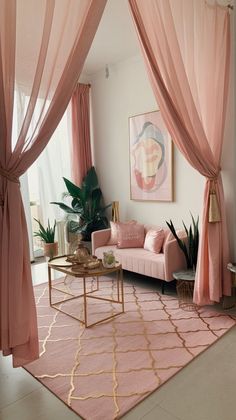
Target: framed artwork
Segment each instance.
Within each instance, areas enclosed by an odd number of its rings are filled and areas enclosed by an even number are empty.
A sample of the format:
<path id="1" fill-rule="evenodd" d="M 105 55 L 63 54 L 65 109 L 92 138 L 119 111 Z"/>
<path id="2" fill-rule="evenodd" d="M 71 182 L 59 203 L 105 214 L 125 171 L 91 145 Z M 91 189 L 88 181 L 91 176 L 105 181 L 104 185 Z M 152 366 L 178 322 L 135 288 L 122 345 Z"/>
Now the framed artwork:
<path id="1" fill-rule="evenodd" d="M 155 111 L 135 116 L 129 118 L 130 155 L 130 192 L 132 200 L 163 201 L 172 201 L 173 192 L 172 189 L 172 141 L 159 111 Z"/>

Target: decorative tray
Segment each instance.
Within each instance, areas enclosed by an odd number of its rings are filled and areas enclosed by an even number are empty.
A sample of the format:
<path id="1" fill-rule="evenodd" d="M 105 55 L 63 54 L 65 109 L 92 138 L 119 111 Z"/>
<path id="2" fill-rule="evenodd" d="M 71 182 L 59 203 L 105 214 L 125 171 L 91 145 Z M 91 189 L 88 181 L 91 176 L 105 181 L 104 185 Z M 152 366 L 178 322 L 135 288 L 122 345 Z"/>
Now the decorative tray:
<path id="1" fill-rule="evenodd" d="M 62 257 L 58 257 L 54 259 L 50 261 L 49 260 L 50 265 L 54 266 L 63 267 L 70 267 L 74 264 L 66 259 L 68 258 Z"/>
<path id="2" fill-rule="evenodd" d="M 95 257 L 89 257 L 91 258 L 87 258 L 85 263 L 77 263 L 73 264 L 72 269 L 73 271 L 78 272 L 86 272 L 91 270 L 98 269 L 101 265 L 101 261 Z"/>
<path id="3" fill-rule="evenodd" d="M 68 255 L 66 260 L 71 263 L 74 264 L 85 264 L 91 262 L 95 260 L 95 257 L 91 256 L 85 257 L 78 257 L 75 255 Z"/>

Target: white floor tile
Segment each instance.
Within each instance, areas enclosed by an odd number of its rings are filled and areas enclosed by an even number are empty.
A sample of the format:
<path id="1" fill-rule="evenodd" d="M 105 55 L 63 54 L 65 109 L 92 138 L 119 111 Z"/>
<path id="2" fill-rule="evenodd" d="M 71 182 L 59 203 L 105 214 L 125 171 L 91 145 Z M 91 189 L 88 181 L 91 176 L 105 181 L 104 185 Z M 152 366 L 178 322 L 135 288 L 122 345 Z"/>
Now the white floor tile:
<path id="1" fill-rule="evenodd" d="M 144 416 L 158 404 L 158 401 L 156 397 L 156 393 L 155 392 L 150 395 L 150 396 L 146 398 L 129 412 L 125 415 L 122 418 L 122 419 L 127 420 L 136 420 L 144 418 Z"/>
<path id="2" fill-rule="evenodd" d="M 230 331 L 211 347 L 180 372 L 158 391 L 159 397 L 163 397 L 160 406 L 172 414 L 177 416 L 182 420 L 235 420 L 236 416 L 235 401 L 236 367 L 236 355 L 235 351 L 236 345 L 236 328 Z"/>
<path id="3" fill-rule="evenodd" d="M 174 416 L 163 409 L 159 406 L 155 406 L 153 409 L 144 416 L 139 419 L 146 420 L 182 420 Z"/>
<path id="4" fill-rule="evenodd" d="M 43 386 L 22 368 L 12 368 L 12 360 L 10 356 L 6 357 L 2 357 L 0 354 L 0 409 L 8 405 L 25 396 L 33 391 L 42 387 Z"/>
<path id="5" fill-rule="evenodd" d="M 144 405 L 139 405 L 132 410 L 126 415 L 121 419 L 124 420 L 174 420 L 182 420 L 169 413 L 158 405 L 155 405 L 152 409 L 148 409 L 148 405 L 147 403 Z"/>
<path id="6" fill-rule="evenodd" d="M 2 409 L 0 420 L 77 420 L 81 418 L 71 410 L 62 402 L 52 394 L 44 387 L 40 389 L 29 394 L 25 397 L 6 407 Z"/>

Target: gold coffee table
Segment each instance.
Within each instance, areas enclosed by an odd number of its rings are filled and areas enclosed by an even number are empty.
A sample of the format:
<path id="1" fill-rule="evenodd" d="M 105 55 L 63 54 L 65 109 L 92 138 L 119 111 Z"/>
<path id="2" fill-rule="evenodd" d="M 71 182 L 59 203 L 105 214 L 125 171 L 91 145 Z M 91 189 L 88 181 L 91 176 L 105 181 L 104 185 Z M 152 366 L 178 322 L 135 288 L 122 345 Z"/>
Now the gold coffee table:
<path id="1" fill-rule="evenodd" d="M 123 313 L 124 313 L 124 300 L 123 277 L 123 273 L 121 264 L 117 263 L 115 267 L 111 268 L 104 268 L 101 261 L 100 266 L 95 269 L 85 269 L 81 266 L 73 264 L 67 261 L 67 256 L 63 256 L 61 257 L 56 257 L 48 261 L 48 271 L 49 293 L 50 306 L 65 314 L 82 322 L 85 326 L 87 328 L 113 318 Z M 99 320 L 99 321 L 88 324 L 88 316 L 87 299 L 96 299 L 113 303 L 119 303 L 121 306 L 121 311 Z M 52 285 L 52 280 L 51 271 L 53 270 L 58 271 L 70 276 L 74 277 L 80 281 L 82 281 L 82 294 L 76 295 L 70 292 L 62 290 Z M 99 277 L 108 275 L 112 273 L 116 273 L 117 299 L 111 299 L 100 296 L 94 296 L 92 293 L 99 291 Z M 56 306 L 74 299 L 78 299 L 78 298 L 83 298 L 84 318 L 83 320 Z M 52 291 L 53 289 L 58 291 L 67 295 L 72 295 L 67 299 L 61 300 L 56 302 L 52 302 Z M 91 291 L 86 291 L 86 283 L 89 278 L 96 279 L 96 289 Z"/>

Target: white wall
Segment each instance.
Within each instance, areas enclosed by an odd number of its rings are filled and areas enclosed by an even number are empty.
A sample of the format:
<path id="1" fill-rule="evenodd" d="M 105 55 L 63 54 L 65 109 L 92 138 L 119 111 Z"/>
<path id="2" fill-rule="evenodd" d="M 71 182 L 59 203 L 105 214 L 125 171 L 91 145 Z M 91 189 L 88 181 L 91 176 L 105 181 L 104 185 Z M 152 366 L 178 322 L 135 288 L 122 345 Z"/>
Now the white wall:
<path id="1" fill-rule="evenodd" d="M 133 218 L 143 222 L 164 225 L 166 220 L 172 219 L 176 226 L 181 226 L 182 219 L 188 224 L 190 220 L 189 210 L 196 216 L 201 213 L 204 179 L 192 168 L 174 146 L 174 202 L 150 202 L 134 201 L 130 199 L 129 165 L 129 143 L 128 118 L 134 115 L 151 111 L 158 109 L 146 72 L 141 55 L 109 67 L 110 78 L 105 78 L 105 70 L 95 74 L 91 80 L 92 88 L 93 127 L 94 141 L 94 160 L 106 203 L 117 199 L 120 203 L 121 216 L 122 220 Z"/>
<path id="2" fill-rule="evenodd" d="M 93 129 L 94 142 L 93 147 L 94 161 L 106 203 L 115 200 L 120 201 L 121 220 L 136 219 L 141 222 L 165 225 L 165 220 L 172 219 L 176 226 L 180 227 L 183 219 L 188 225 L 190 221 L 190 211 L 196 216 L 201 215 L 203 198 L 204 178 L 192 168 L 174 146 L 174 202 L 150 202 L 134 201 L 130 199 L 129 163 L 129 144 L 128 117 L 158 109 L 145 69 L 142 57 L 137 56 L 109 67 L 109 78 L 105 78 L 105 69 L 91 77 L 92 91 Z M 229 98 L 222 158 L 222 173 L 225 192 L 229 237 L 230 241 L 231 259 L 236 260 L 236 200 L 235 181 L 236 177 L 235 156 L 236 149 L 235 145 L 234 106 L 234 73 L 233 66 L 235 56 L 231 62 L 232 67 Z"/>

